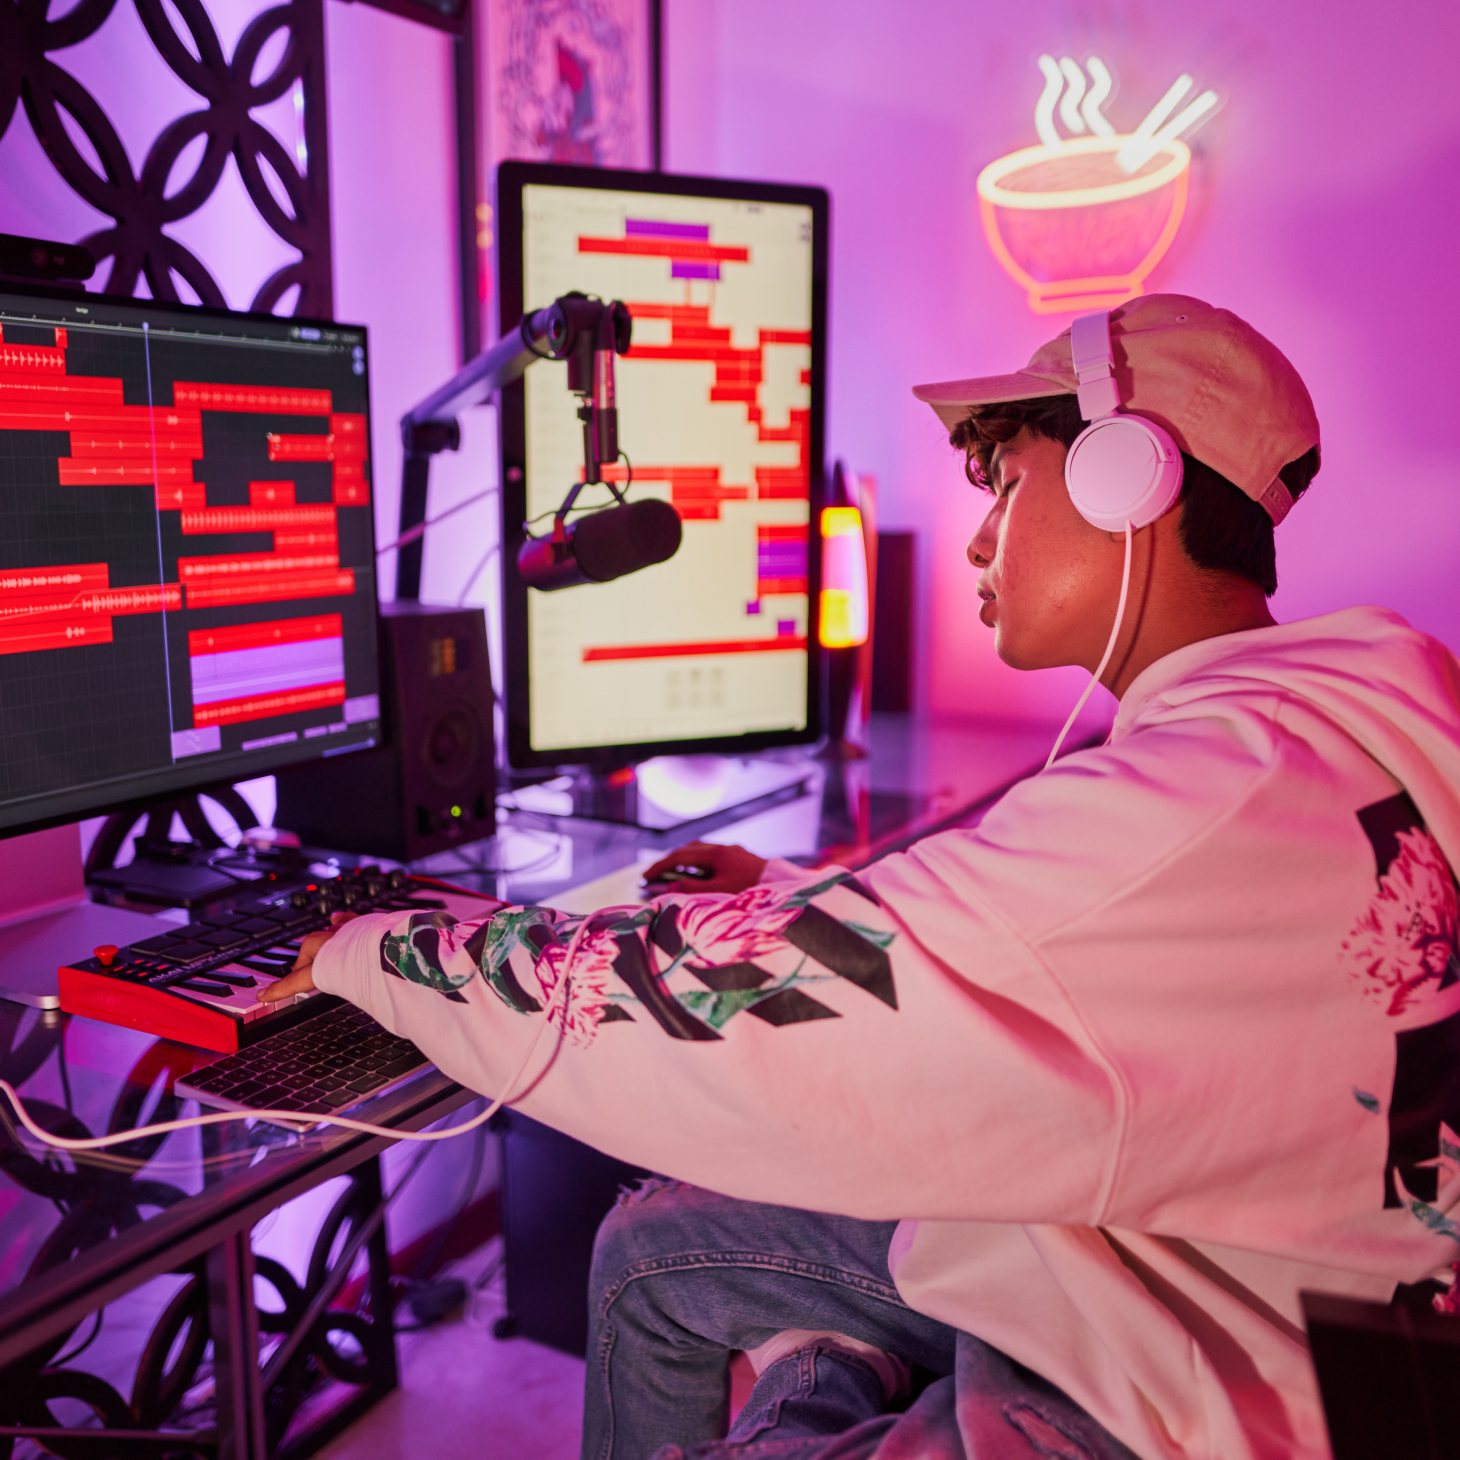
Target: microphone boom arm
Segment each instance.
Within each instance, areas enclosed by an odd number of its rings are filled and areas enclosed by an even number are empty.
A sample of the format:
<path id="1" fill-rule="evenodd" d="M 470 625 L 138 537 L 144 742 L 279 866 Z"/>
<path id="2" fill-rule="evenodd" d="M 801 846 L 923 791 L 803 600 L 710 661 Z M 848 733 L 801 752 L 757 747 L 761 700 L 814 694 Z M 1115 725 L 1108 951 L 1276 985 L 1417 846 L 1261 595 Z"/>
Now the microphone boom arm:
<path id="1" fill-rule="evenodd" d="M 462 367 L 452 378 L 401 418 L 402 437 L 425 426 L 452 423 L 463 409 L 485 402 L 505 385 L 520 377 L 531 363 L 538 358 L 562 358 L 562 346 L 567 330 L 567 320 L 557 304 L 524 316 L 509 334 Z"/>
<path id="2" fill-rule="evenodd" d="M 404 453 L 397 575 L 397 598 L 419 598 L 422 540 L 416 530 L 425 520 L 430 457 L 442 450 L 458 450 L 460 437 L 457 415 L 468 407 L 485 403 L 538 359 L 567 360 L 569 390 L 582 399 L 578 413 L 584 424 L 585 483 L 602 482 L 602 468 L 618 457 L 614 355 L 628 353 L 632 324 L 628 309 L 619 301 L 606 302 L 572 291 L 542 310 L 528 313 L 499 342 L 480 353 L 400 419 Z"/>

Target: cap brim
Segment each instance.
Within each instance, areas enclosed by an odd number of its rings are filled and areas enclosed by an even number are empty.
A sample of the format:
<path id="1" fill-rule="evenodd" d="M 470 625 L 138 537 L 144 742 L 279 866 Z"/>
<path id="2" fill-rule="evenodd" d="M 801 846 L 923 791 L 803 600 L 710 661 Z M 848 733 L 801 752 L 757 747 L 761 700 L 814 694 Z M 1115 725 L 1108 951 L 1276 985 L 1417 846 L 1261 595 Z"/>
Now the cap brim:
<path id="1" fill-rule="evenodd" d="M 943 423 L 950 430 L 964 419 L 972 406 L 1073 393 L 1063 384 L 1022 372 L 1011 374 L 914 386 L 913 393 L 916 398 L 930 405 Z"/>

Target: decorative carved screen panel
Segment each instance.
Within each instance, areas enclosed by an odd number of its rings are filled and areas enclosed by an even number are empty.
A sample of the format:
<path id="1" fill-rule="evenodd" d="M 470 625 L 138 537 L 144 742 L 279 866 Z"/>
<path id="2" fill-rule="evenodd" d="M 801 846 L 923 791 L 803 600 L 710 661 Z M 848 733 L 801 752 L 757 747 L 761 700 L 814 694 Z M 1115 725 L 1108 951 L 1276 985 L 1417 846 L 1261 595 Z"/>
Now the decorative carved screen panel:
<path id="1" fill-rule="evenodd" d="M 25 115 L 56 171 L 79 196 L 113 222 L 79 240 L 92 250 L 105 274 L 103 293 L 132 295 L 142 282 L 155 299 L 177 300 L 179 278 L 202 303 L 224 305 L 224 294 L 208 265 L 168 230 L 199 211 L 217 190 L 231 155 L 256 214 L 295 256 L 264 279 L 247 307 L 256 310 L 330 317 L 333 310 L 325 86 L 323 0 L 294 0 L 262 10 L 245 25 L 229 58 L 217 27 L 200 0 L 82 0 L 56 19 L 49 19 L 50 0 L 0 0 L 0 138 Z M 94 37 L 117 6 L 132 3 L 159 58 L 201 103 L 165 125 L 151 141 L 135 172 L 119 130 L 92 92 L 67 68 L 67 51 Z M 298 139 L 293 153 L 256 113 L 292 93 L 298 115 Z M 146 86 L 147 77 L 127 77 L 128 85 Z"/>

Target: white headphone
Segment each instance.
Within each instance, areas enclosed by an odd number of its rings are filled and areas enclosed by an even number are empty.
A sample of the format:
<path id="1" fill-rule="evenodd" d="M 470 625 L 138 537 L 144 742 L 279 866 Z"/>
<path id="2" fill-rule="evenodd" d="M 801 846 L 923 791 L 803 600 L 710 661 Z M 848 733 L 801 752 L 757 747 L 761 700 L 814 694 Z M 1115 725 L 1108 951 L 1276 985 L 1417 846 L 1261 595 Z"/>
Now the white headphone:
<path id="1" fill-rule="evenodd" d="M 1071 350 L 1078 382 L 1077 395 L 1082 418 L 1090 423 L 1069 448 L 1065 462 L 1065 481 L 1073 504 L 1084 519 L 1097 528 L 1125 533 L 1124 565 L 1114 622 L 1103 656 L 1052 747 L 1045 768 L 1052 765 L 1063 742 L 1113 654 L 1125 615 L 1131 574 L 1133 532 L 1156 521 L 1177 502 L 1183 478 L 1183 461 L 1177 445 L 1165 429 L 1147 418 L 1123 412 L 1114 370 L 1109 312 L 1101 311 L 1077 318 L 1071 326 Z"/>
<path id="2" fill-rule="evenodd" d="M 1101 311 L 1076 318 L 1071 327 L 1071 350 L 1079 384 L 1077 395 L 1082 418 L 1090 423 L 1070 447 L 1065 462 L 1065 481 L 1076 510 L 1093 526 L 1108 530 L 1139 529 L 1157 520 L 1177 502 L 1183 478 L 1183 464 L 1179 449 L 1169 433 L 1149 419 L 1124 412 L 1114 371 L 1109 312 Z"/>

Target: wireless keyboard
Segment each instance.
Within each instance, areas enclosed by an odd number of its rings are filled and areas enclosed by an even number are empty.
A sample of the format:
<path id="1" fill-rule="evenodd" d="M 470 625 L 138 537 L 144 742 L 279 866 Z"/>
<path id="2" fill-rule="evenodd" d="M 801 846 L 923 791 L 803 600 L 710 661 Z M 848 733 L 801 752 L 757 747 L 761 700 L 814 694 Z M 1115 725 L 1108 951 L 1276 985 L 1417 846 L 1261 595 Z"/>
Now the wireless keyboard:
<path id="1" fill-rule="evenodd" d="M 303 936 L 330 926 L 331 913 L 444 908 L 442 899 L 418 895 L 432 886 L 398 870 L 385 874 L 378 866 L 364 866 L 330 879 L 274 893 L 123 948 L 108 945 L 58 970 L 61 1009 L 224 1053 L 236 1052 L 313 1016 L 308 1003 L 325 996 L 312 993 L 265 1005 L 258 992 L 292 969 Z"/>
<path id="2" fill-rule="evenodd" d="M 341 1112 L 390 1088 L 429 1064 L 412 1043 L 392 1035 L 363 1011 L 336 999 L 328 999 L 329 1008 L 311 1008 L 301 1022 L 256 1042 L 240 1052 L 206 1065 L 176 1082 L 175 1093 L 220 1108 L 238 1110 L 280 1109 L 313 1116 Z"/>

